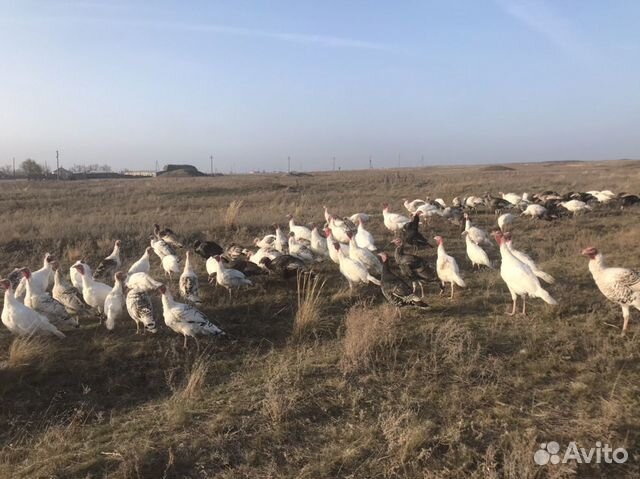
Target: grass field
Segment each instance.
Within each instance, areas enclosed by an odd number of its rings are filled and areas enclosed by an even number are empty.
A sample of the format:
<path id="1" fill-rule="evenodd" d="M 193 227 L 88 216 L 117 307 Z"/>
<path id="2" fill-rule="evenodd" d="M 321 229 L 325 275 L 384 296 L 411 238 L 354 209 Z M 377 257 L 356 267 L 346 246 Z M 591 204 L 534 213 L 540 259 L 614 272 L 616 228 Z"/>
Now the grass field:
<path id="1" fill-rule="evenodd" d="M 230 299 L 225 291 L 207 286 L 203 260 L 196 258 L 204 300 L 203 310 L 230 335 L 225 339 L 201 340 L 201 349 L 182 350 L 182 338 L 163 327 L 157 335 L 136 336 L 133 320 L 120 321 L 113 333 L 89 321 L 63 339 L 16 339 L 0 327 L 0 478 L 401 478 L 640 477 L 640 316 L 633 312 L 628 337 L 621 338 L 621 309 L 607 302 L 595 287 L 580 249 L 593 244 L 602 250 L 611 265 L 639 267 L 640 210 L 599 207 L 587 215 L 550 222 L 516 220 L 513 241 L 558 280 L 548 288 L 560 305 L 552 308 L 535 299 L 528 303 L 529 317 L 506 316 L 512 301 L 498 271 L 470 269 L 459 227 L 435 218 L 428 228 L 429 237 L 443 235 L 447 252 L 457 258 L 469 286 L 452 300 L 437 295 L 438 288 L 431 283 L 427 297 L 431 312 L 404 310 L 400 319 L 373 286 L 363 287 L 352 298 L 334 263 L 326 262 L 319 267 L 323 284 L 314 307 L 296 319 L 298 299 L 295 282 L 264 281 Z M 621 162 L 513 165 L 513 171 L 472 167 L 320 173 L 307 177 L 276 175 L 68 182 L 0 182 L 0 271 L 4 274 L 17 265 L 39 266 L 47 250 L 59 257 L 66 272 L 70 263 L 83 256 L 93 265 L 110 252 L 114 239 L 122 239 L 127 266 L 144 252 L 153 223 L 170 226 L 188 242 L 205 238 L 248 245 L 291 212 L 303 222 L 323 222 L 322 204 L 342 215 L 363 211 L 375 215 L 368 227 L 382 246 L 392 238 L 382 225 L 381 203 L 388 200 L 394 211 L 405 213 L 400 198 L 442 197 L 449 203 L 453 196 L 514 191 L 607 189 L 640 193 L 640 162 Z M 532 458 L 541 443 L 551 441 L 591 448 L 598 441 L 629 450 L 627 464 L 566 464 L 537 466 Z M 473 221 L 487 230 L 495 226 L 495 215 L 479 211 Z M 236 218 L 225 218 L 230 202 L 243 200 Z M 163 277 L 157 257 L 152 258 L 154 277 Z M 435 262 L 435 249 L 424 253 Z M 489 256 L 500 257 L 495 247 Z"/>

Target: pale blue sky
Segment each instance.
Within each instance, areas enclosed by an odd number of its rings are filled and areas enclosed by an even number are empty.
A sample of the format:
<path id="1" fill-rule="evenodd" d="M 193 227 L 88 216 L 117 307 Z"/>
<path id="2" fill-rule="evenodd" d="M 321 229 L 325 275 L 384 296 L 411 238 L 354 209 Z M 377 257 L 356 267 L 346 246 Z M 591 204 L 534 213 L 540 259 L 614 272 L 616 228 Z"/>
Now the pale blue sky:
<path id="1" fill-rule="evenodd" d="M 342 168 L 366 168 L 370 154 L 376 166 L 407 166 L 426 164 L 481 163 L 517 161 L 586 160 L 640 157 L 640 2 L 588 0 L 328 1 L 214 1 L 0 0 L 0 165 L 29 157 L 52 164 L 58 148 L 64 165 L 108 163 L 115 168 L 153 169 L 155 163 L 194 163 L 208 172 L 211 153 L 219 170 L 284 169 L 289 155 L 294 169 L 329 169 L 334 155 Z"/>

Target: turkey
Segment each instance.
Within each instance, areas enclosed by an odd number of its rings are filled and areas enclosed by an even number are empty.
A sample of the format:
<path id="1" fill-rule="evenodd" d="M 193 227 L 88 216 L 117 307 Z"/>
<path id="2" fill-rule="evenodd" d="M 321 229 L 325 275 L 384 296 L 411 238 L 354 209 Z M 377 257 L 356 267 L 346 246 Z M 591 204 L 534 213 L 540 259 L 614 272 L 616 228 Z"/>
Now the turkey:
<path id="1" fill-rule="evenodd" d="M 384 202 L 383 207 L 383 218 L 385 227 L 390 231 L 394 233 L 398 232 L 404 225 L 410 221 L 410 219 L 402 215 L 395 213 L 389 212 L 389 204 Z"/>
<path id="2" fill-rule="evenodd" d="M 153 251 L 153 247 L 147 247 L 144 253 L 141 258 L 134 263 L 129 269 L 127 274 L 132 275 L 136 273 L 150 273 L 150 256 Z"/>
<path id="3" fill-rule="evenodd" d="M 411 215 L 413 216 L 416 212 L 419 207 L 426 205 L 426 203 L 424 200 L 416 199 L 410 202 L 406 198 L 402 198 L 404 206 Z"/>
<path id="4" fill-rule="evenodd" d="M 194 252 L 206 260 L 210 258 L 224 253 L 224 249 L 217 243 L 213 241 L 204 241 L 196 240 L 193 245 Z"/>
<path id="5" fill-rule="evenodd" d="M 274 225 L 276 238 L 275 243 L 275 247 L 278 252 L 283 253 L 288 253 L 288 238 L 287 236 L 279 225 Z"/>
<path id="6" fill-rule="evenodd" d="M 127 292 L 126 299 L 126 306 L 129 316 L 133 319 L 136 324 L 136 334 L 139 334 L 141 324 L 142 326 L 142 334 L 146 331 L 156 333 L 157 329 L 156 322 L 154 318 L 153 304 L 149 295 L 146 291 L 136 289 L 132 289 Z"/>
<path id="7" fill-rule="evenodd" d="M 289 237 L 289 254 L 298 258 L 306 262 L 313 262 L 314 259 L 312 251 L 304 244 L 298 241 L 295 236 L 295 234 L 292 230 Z"/>
<path id="8" fill-rule="evenodd" d="M 500 230 L 504 232 L 507 228 L 508 226 L 512 225 L 516 217 L 516 216 L 510 213 L 506 213 L 499 216 L 497 222 L 500 229 Z"/>
<path id="9" fill-rule="evenodd" d="M 360 220 L 364 223 L 369 222 L 370 220 L 370 215 L 369 215 L 365 213 L 356 213 L 350 216 L 349 215 L 349 219 L 352 223 L 357 224 Z"/>
<path id="10" fill-rule="evenodd" d="M 15 298 L 14 292 L 10 281 L 3 278 L 0 282 L 0 288 L 5 289 L 3 310 L 0 317 L 5 327 L 13 334 L 18 336 L 47 335 L 54 335 L 60 338 L 64 338 L 66 336 L 54 326 L 49 321 L 46 317 L 27 307 Z"/>
<path id="11" fill-rule="evenodd" d="M 340 263 L 338 251 L 334 247 L 329 247 L 329 256 L 333 262 L 339 265 Z M 328 245 L 332 245 L 337 241 L 334 237 L 330 229 L 326 227 L 325 232 L 326 236 Z M 349 254 L 349 247 L 347 244 L 339 243 L 341 249 L 347 257 Z"/>
<path id="12" fill-rule="evenodd" d="M 447 254 L 444 248 L 442 236 L 437 236 L 433 238 L 438 243 L 436 268 L 438 277 L 442 284 L 441 294 L 443 293 L 445 284 L 450 282 L 451 286 L 451 294 L 450 298 L 453 299 L 454 295 L 454 284 L 456 284 L 460 287 L 465 288 L 466 284 L 460 275 L 458 266 L 455 258 Z"/>
<path id="13" fill-rule="evenodd" d="M 264 256 L 261 260 L 261 265 L 271 274 L 275 274 L 280 276 L 286 280 L 295 277 L 300 273 L 306 273 L 309 271 L 305 262 L 296 257 L 287 254 L 281 255 L 273 259 Z"/>
<path id="14" fill-rule="evenodd" d="M 513 255 L 522 262 L 526 264 L 531 269 L 535 276 L 536 276 L 544 281 L 549 284 L 553 284 L 555 281 L 554 277 L 541 270 L 531 258 L 526 254 L 518 250 L 513 247 L 512 242 L 512 233 L 505 233 L 503 236 L 507 246 Z"/>
<path id="15" fill-rule="evenodd" d="M 240 245 L 236 243 L 231 243 L 226 249 L 224 254 L 228 259 L 234 260 L 242 256 L 246 255 L 248 250 Z"/>
<path id="16" fill-rule="evenodd" d="M 633 307 L 640 311 L 640 273 L 630 269 L 615 267 L 607 267 L 601 254 L 594 246 L 583 249 L 582 254 L 589 257 L 589 269 L 596 284 L 601 293 L 610 301 L 621 306 L 623 317 L 623 322 L 622 335 L 626 335 L 630 314 L 630 307 Z"/>
<path id="17" fill-rule="evenodd" d="M 255 238 L 253 242 L 254 245 L 259 248 L 271 248 L 275 247 L 275 242 L 277 238 L 275 234 L 268 234 L 261 238 Z"/>
<path id="18" fill-rule="evenodd" d="M 123 282 L 127 276 L 122 272 L 116 272 L 114 276 L 114 286 L 111 291 L 106 297 L 104 305 L 104 310 L 106 317 L 105 327 L 109 330 L 113 330 L 117 319 L 121 318 L 125 308 L 125 299 L 123 289 Z"/>
<path id="19" fill-rule="evenodd" d="M 97 310 L 100 315 L 103 311 L 105 300 L 108 295 L 111 291 L 112 287 L 100 282 L 95 281 L 91 273 L 85 270 L 84 266 L 81 264 L 77 264 L 73 266 L 82 276 L 83 286 L 82 292 L 84 301 L 92 308 Z"/>
<path id="20" fill-rule="evenodd" d="M 404 225 L 400 231 L 400 236 L 405 244 L 418 248 L 431 247 L 428 241 L 419 231 L 419 220 L 422 213 L 423 212 L 419 211 L 413 215 L 412 220 Z"/>
<path id="21" fill-rule="evenodd" d="M 161 230 L 159 224 L 154 224 L 154 234 L 157 238 L 162 240 L 169 244 L 178 248 L 182 248 L 183 244 L 179 240 L 177 236 L 171 229 L 167 228 Z"/>
<path id="22" fill-rule="evenodd" d="M 522 197 L 514 193 L 506 193 L 500 192 L 501 197 L 505 200 L 514 205 L 518 205 L 522 200 Z"/>
<path id="23" fill-rule="evenodd" d="M 468 234 L 469 239 L 478 245 L 490 247 L 492 246 L 491 243 L 490 238 L 487 232 L 479 228 L 472 225 L 469 215 L 466 213 L 464 214 L 465 222 L 465 230 Z"/>
<path id="24" fill-rule="evenodd" d="M 246 262 L 251 264 L 244 264 L 241 258 L 231 261 L 227 266 L 234 269 L 238 269 L 240 271 L 245 272 L 245 275 L 250 275 L 261 274 L 262 272 L 260 268 L 253 268 L 253 266 L 260 266 L 262 258 L 269 257 L 267 258 L 273 259 L 283 254 L 277 250 L 272 248 L 261 248 L 254 253 L 249 251 L 247 254 L 247 260 Z"/>
<path id="25" fill-rule="evenodd" d="M 180 259 L 175 255 L 167 255 L 162 258 L 162 265 L 164 272 L 165 270 L 165 275 L 171 278 L 173 273 L 177 274 L 181 272 L 180 265 Z"/>
<path id="26" fill-rule="evenodd" d="M 77 319 L 73 319 L 62 304 L 54 299 L 48 292 L 33 292 L 31 286 L 31 271 L 26 268 L 22 270 L 26 283 L 26 291 L 24 301 L 24 305 L 43 315 L 48 319 L 50 323 L 59 328 L 78 327 Z"/>
<path id="27" fill-rule="evenodd" d="M 187 349 L 187 337 L 193 337 L 196 342 L 196 345 L 199 350 L 197 335 L 225 336 L 224 332 L 212 322 L 200 311 L 191 305 L 176 302 L 165 286 L 161 286 L 159 290 L 162 296 L 163 314 L 166 325 L 176 333 L 183 335 L 184 339 L 183 348 Z"/>
<path id="28" fill-rule="evenodd" d="M 79 272 L 75 267 L 77 265 L 82 265 L 84 269 L 87 274 L 92 274 L 92 271 L 90 267 L 83 258 L 77 261 L 70 267 L 69 272 L 70 277 L 72 285 L 82 294 L 83 285 L 82 276 Z"/>
<path id="29" fill-rule="evenodd" d="M 313 224 L 313 228 L 311 234 L 311 242 L 310 247 L 313 254 L 321 258 L 325 258 L 329 255 L 326 237 L 322 235 L 319 231 L 317 226 Z"/>
<path id="30" fill-rule="evenodd" d="M 143 272 L 139 272 L 128 276 L 125 282 L 126 287 L 129 289 L 134 289 L 142 291 L 154 291 L 158 289 L 162 284 L 162 283 L 155 280 L 147 273 Z"/>
<path id="31" fill-rule="evenodd" d="M 216 262 L 215 269 L 216 276 L 215 280 L 217 284 L 227 289 L 230 299 L 232 295 L 232 290 L 244 286 L 251 286 L 253 283 L 241 272 L 234 269 L 230 269 L 225 267 L 221 257 L 219 255 L 215 257 Z"/>
<path id="32" fill-rule="evenodd" d="M 82 293 L 76 288 L 67 283 L 62 276 L 62 275 L 57 264 L 54 265 L 54 286 L 52 290 L 52 294 L 53 298 L 62 304 L 70 315 L 76 318 L 76 322 L 78 322 L 80 316 L 87 314 L 89 312 L 89 308 L 82 298 Z"/>
<path id="33" fill-rule="evenodd" d="M 175 248 L 165 241 L 156 237 L 155 235 L 150 235 L 150 245 L 153 249 L 157 256 L 162 260 L 166 256 L 172 255 L 176 256 L 176 252 Z"/>
<path id="34" fill-rule="evenodd" d="M 352 230 L 342 221 L 338 221 L 333 217 L 329 217 L 328 226 L 331 230 L 333 235 L 338 242 L 343 243 L 349 243 L 349 234 Z"/>
<path id="35" fill-rule="evenodd" d="M 575 215 L 575 214 L 579 213 L 583 213 L 591 210 L 592 208 L 584 202 L 576 199 L 568 201 L 560 202 L 559 205 Z"/>
<path id="36" fill-rule="evenodd" d="M 355 241 L 355 238 L 351 232 L 349 234 L 350 239 L 349 248 L 349 257 L 353 260 L 357 261 L 364 265 L 370 273 L 377 275 L 382 275 L 382 264 L 376 255 L 367 249 L 358 247 Z"/>
<path id="37" fill-rule="evenodd" d="M 431 266 L 429 266 L 426 260 L 415 255 L 404 253 L 404 244 L 401 239 L 395 239 L 390 243 L 396 246 L 394 257 L 402 275 L 407 279 L 411 281 L 414 293 L 418 284 L 421 289 L 421 296 L 424 297 L 424 289 L 423 282 L 435 281 L 436 275 Z"/>
<path id="38" fill-rule="evenodd" d="M 120 256 L 121 241 L 116 239 L 112 253 L 101 261 L 98 266 L 94 272 L 93 277 L 97 279 L 104 278 L 112 278 L 115 273 L 120 267 L 122 263 Z"/>
<path id="39" fill-rule="evenodd" d="M 46 252 L 43 262 L 43 267 L 31 273 L 31 289 L 34 294 L 45 292 L 53 283 L 53 264 L 55 260 L 54 256 Z M 16 289 L 14 294 L 16 298 L 22 301 L 26 293 L 26 279 L 23 275 Z"/>
<path id="40" fill-rule="evenodd" d="M 422 298 L 418 297 L 409 285 L 403 280 L 390 271 L 388 257 L 385 253 L 381 253 L 380 256 L 382 264 L 381 286 L 381 290 L 386 300 L 391 304 L 399 308 L 409 306 L 417 307 L 423 309 L 429 309 L 429 305 L 422 300 Z"/>
<path id="41" fill-rule="evenodd" d="M 368 249 L 368 250 L 373 252 L 377 251 L 374 239 L 371 233 L 364 228 L 363 220 L 359 217 L 358 222 L 357 231 L 355 237 L 356 243 L 359 247 Z"/>
<path id="42" fill-rule="evenodd" d="M 509 249 L 505 241 L 501 232 L 496 232 L 494 235 L 499 246 L 502 259 L 500 268 L 501 276 L 510 291 L 513 302 L 512 315 L 516 314 L 517 301 L 517 297 L 521 296 L 523 300 L 523 305 L 522 314 L 526 316 L 526 297 L 528 296 L 541 299 L 551 305 L 556 305 L 557 301 L 545 290 L 541 286 L 539 281 L 529 266 L 517 259 Z"/>
<path id="43" fill-rule="evenodd" d="M 179 279 L 179 289 L 181 297 L 186 301 L 193 304 L 199 304 L 201 303 L 199 295 L 199 285 L 198 278 L 193 269 L 191 263 L 191 252 L 187 250 L 184 269 Z"/>
<path id="44" fill-rule="evenodd" d="M 540 219 L 546 217 L 548 213 L 546 208 L 544 206 L 537 204 L 533 203 L 528 205 L 526 209 L 521 213 L 521 216 L 529 216 L 532 218 L 536 218 Z"/>
<path id="45" fill-rule="evenodd" d="M 292 215 L 288 215 L 287 217 L 289 220 L 289 227 L 290 233 L 294 233 L 295 238 L 298 240 L 303 239 L 301 240 L 311 241 L 311 230 L 304 226 L 296 225 Z"/>
<path id="46" fill-rule="evenodd" d="M 482 248 L 482 247 L 471 241 L 468 231 L 463 231 L 462 234 L 465 238 L 466 248 L 467 255 L 471 262 L 473 267 L 485 266 L 491 269 L 493 269 L 491 262 L 486 252 Z"/>
<path id="47" fill-rule="evenodd" d="M 339 268 L 342 275 L 347 279 L 351 293 L 353 293 L 353 286 L 360 283 L 366 283 L 370 282 L 376 285 L 380 286 L 380 281 L 369 274 L 365 266 L 358 261 L 356 261 L 345 255 L 338 242 L 334 242 L 333 245 L 334 249 L 338 252 L 339 258 Z"/>

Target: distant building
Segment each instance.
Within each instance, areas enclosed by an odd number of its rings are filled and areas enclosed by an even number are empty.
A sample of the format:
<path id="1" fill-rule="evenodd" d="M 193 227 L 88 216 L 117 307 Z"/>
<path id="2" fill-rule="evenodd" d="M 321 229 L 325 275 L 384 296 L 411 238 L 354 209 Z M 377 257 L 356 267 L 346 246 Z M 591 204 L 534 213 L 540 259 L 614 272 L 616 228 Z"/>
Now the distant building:
<path id="1" fill-rule="evenodd" d="M 132 171 L 126 170 L 122 173 L 127 176 L 146 177 L 153 177 L 157 176 L 155 171 L 143 170 Z"/>
<path id="2" fill-rule="evenodd" d="M 49 177 L 53 176 L 54 178 L 62 180 L 70 180 L 74 179 L 74 173 L 62 167 L 59 167 L 59 168 L 51 172 L 51 176 L 50 174 Z"/>
<path id="3" fill-rule="evenodd" d="M 163 171 L 159 171 L 155 176 L 180 177 L 189 177 L 208 176 L 198 170 L 195 166 L 189 165 L 185 165 L 167 164 L 163 169 Z"/>

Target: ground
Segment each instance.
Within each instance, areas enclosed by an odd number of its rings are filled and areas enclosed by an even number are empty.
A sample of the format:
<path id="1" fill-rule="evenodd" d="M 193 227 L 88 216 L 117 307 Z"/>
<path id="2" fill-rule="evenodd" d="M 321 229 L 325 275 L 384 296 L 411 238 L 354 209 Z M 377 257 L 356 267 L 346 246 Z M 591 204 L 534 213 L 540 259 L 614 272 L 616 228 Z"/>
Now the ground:
<path id="1" fill-rule="evenodd" d="M 155 335 L 136 336 L 133 320 L 123 318 L 112 333 L 92 319 L 63 339 L 17 340 L 0 327 L 0 477 L 25 478 L 339 478 L 410 478 L 639 477 L 640 415 L 639 313 L 634 310 L 628 336 L 621 338 L 621 309 L 605 300 L 594 285 L 580 249 L 592 245 L 600 248 L 611 265 L 640 267 L 638 210 L 600 207 L 590 214 L 552 222 L 518 219 L 513 228 L 515 243 L 558 280 L 547 288 L 560 304 L 555 308 L 531 299 L 528 317 L 506 315 L 512 303 L 497 270 L 473 271 L 466 257 L 460 227 L 435 219 L 427 228 L 428 236 L 443 235 L 448 253 L 457 258 L 468 286 L 453 299 L 438 296 L 435 283 L 427 288 L 431 311 L 405 310 L 399 315 L 386 305 L 375 286 L 362 287 L 351 297 L 345 281 L 331 262 L 317 266 L 320 290 L 295 321 L 299 302 L 295 282 L 263 281 L 229 299 L 225 291 L 207 286 L 203 260 L 196 258 L 204 299 L 203 311 L 229 334 L 226 339 L 200 340 L 200 349 L 182 350 L 182 339 L 165 328 Z M 20 264 L 38 268 L 45 251 L 58 255 L 65 269 L 81 256 L 94 265 L 121 238 L 127 265 L 142 255 L 154 222 L 171 227 L 189 244 L 199 237 L 248 245 L 291 212 L 302 222 L 323 222 L 323 203 L 340 216 L 363 211 L 373 215 L 369 227 L 382 248 L 393 238 L 382 226 L 381 204 L 387 200 L 394 211 L 404 213 L 401 198 L 443 197 L 447 202 L 457 195 L 522 191 L 611 189 L 616 192 L 640 193 L 640 162 L 513 165 L 509 168 L 459 167 L 320 173 L 302 177 L 271 175 L 63 182 L 1 182 L 0 273 Z M 557 441 L 563 450 L 572 440 L 589 450 L 598 441 L 629 450 L 627 464 L 564 464 L 539 466 L 532 460 L 541 443 Z M 488 230 L 495 226 L 494 213 L 479 211 L 472 216 L 475 223 Z M 163 278 L 158 259 L 152 258 L 154 277 Z M 421 253 L 434 261 L 434 249 Z M 489 256 L 500 257 L 495 247 Z"/>

